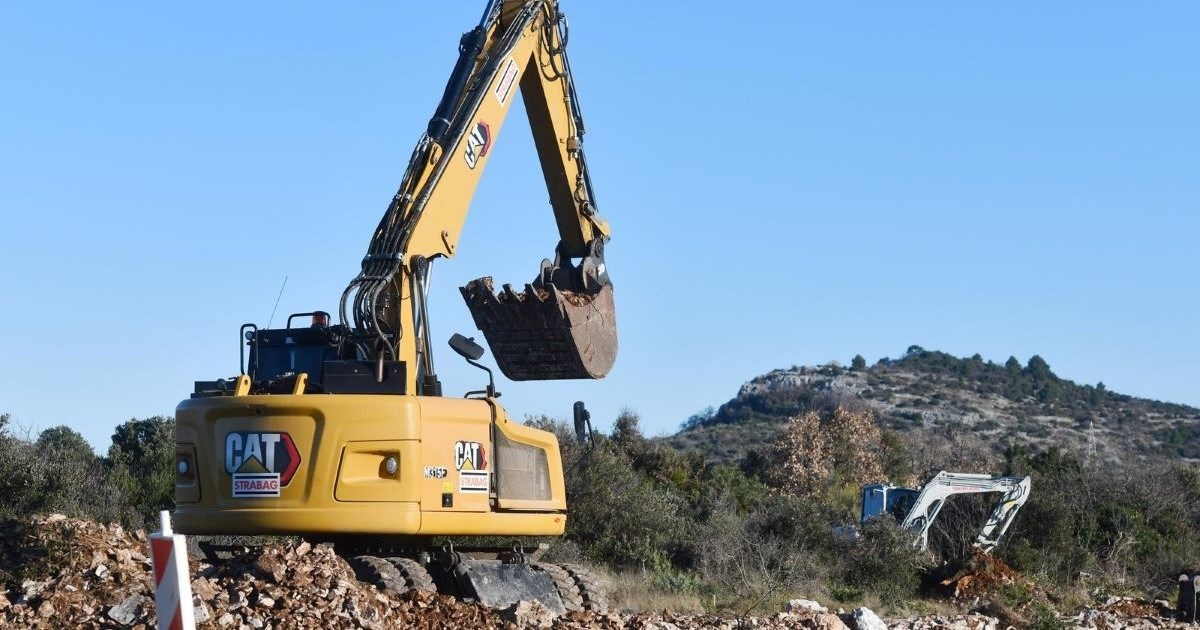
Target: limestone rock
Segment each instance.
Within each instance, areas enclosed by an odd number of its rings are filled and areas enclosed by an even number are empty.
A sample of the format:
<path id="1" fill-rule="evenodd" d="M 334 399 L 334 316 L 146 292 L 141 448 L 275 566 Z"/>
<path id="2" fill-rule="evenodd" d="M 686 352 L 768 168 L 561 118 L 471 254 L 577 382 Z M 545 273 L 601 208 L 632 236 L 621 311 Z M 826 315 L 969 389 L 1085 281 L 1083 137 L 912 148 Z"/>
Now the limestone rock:
<path id="1" fill-rule="evenodd" d="M 797 598 L 788 601 L 785 606 L 785 611 L 791 613 L 802 612 L 827 613 L 828 609 L 817 602 L 801 598 Z"/>
<path id="2" fill-rule="evenodd" d="M 150 603 L 149 598 L 143 595 L 138 594 L 134 594 L 129 596 L 116 605 L 109 609 L 107 616 L 111 619 L 119 624 L 127 626 L 132 625 L 139 616 L 139 608 Z"/>
<path id="3" fill-rule="evenodd" d="M 851 612 L 855 630 L 887 630 L 887 626 L 870 608 L 860 607 Z"/>
<path id="4" fill-rule="evenodd" d="M 516 624 L 521 628 L 549 628 L 554 624 L 555 614 L 539 602 L 519 601 L 501 612 L 502 619 Z"/>

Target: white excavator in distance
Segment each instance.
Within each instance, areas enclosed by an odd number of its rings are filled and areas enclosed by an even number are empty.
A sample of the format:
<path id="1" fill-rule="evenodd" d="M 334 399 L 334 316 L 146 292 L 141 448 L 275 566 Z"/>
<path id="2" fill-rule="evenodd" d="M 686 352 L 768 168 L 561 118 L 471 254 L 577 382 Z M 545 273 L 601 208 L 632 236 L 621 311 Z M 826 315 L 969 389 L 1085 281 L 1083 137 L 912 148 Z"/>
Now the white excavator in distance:
<path id="1" fill-rule="evenodd" d="M 861 523 L 865 524 L 871 519 L 890 514 L 905 528 L 915 534 L 914 545 L 923 551 L 928 548 L 929 531 L 948 498 L 955 495 L 970 494 L 1002 493 L 973 544 L 979 550 L 990 553 L 997 545 L 1030 495 L 1031 481 L 1029 477 L 1020 477 L 940 471 L 921 487 L 912 488 L 880 483 L 863 485 L 861 493 Z"/>

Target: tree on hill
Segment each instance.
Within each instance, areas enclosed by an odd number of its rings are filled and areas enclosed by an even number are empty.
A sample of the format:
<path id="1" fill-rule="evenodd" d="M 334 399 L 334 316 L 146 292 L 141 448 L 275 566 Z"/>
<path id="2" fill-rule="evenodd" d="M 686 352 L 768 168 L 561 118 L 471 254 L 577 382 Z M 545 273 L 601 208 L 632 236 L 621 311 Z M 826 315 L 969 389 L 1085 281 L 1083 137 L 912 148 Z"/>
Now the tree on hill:
<path id="1" fill-rule="evenodd" d="M 692 415 L 681 425 L 681 430 L 687 430 L 694 429 L 709 423 L 713 419 L 717 412 L 713 406 L 709 406 L 702 410 Z"/>
<path id="2" fill-rule="evenodd" d="M 1059 380 L 1052 372 L 1047 362 L 1038 355 L 1034 355 L 1029 360 L 1023 372 L 1025 389 L 1032 391 L 1041 403 L 1050 403 L 1055 401 L 1059 398 L 1060 392 Z"/>
<path id="3" fill-rule="evenodd" d="M 1025 372 L 1035 380 L 1047 380 L 1055 378 L 1047 362 L 1038 355 L 1033 355 L 1029 360 L 1025 368 Z"/>
<path id="4" fill-rule="evenodd" d="M 854 371 L 860 371 L 867 368 L 867 364 L 865 358 L 860 354 L 856 354 L 852 360 L 851 365 L 851 369 Z"/>
<path id="5" fill-rule="evenodd" d="M 1014 356 L 1010 356 L 1005 365 L 1006 370 L 1011 374 L 1019 374 L 1022 368 L 1019 360 Z"/>

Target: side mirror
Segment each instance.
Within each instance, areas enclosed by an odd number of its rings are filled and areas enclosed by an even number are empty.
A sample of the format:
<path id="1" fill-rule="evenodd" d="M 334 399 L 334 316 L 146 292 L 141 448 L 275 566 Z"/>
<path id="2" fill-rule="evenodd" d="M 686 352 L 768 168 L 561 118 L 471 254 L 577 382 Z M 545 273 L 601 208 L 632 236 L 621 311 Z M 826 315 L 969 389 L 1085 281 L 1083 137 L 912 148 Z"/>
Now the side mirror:
<path id="1" fill-rule="evenodd" d="M 488 374 L 489 381 L 486 390 L 468 392 L 465 396 L 469 398 L 474 395 L 483 394 L 491 398 L 498 398 L 500 395 L 495 388 L 492 370 L 476 361 L 484 355 L 484 349 L 472 339 L 455 332 L 449 340 L 450 347 L 470 364 L 483 370 Z"/>
<path id="2" fill-rule="evenodd" d="M 590 438 L 592 430 L 590 423 L 590 412 L 586 410 L 585 405 L 582 401 L 576 401 L 573 406 L 574 426 L 577 441 L 582 445 Z"/>
<path id="3" fill-rule="evenodd" d="M 469 360 L 477 360 L 482 357 L 484 353 L 484 349 L 472 339 L 455 332 L 449 340 L 449 344 L 452 349 L 462 357 Z"/>

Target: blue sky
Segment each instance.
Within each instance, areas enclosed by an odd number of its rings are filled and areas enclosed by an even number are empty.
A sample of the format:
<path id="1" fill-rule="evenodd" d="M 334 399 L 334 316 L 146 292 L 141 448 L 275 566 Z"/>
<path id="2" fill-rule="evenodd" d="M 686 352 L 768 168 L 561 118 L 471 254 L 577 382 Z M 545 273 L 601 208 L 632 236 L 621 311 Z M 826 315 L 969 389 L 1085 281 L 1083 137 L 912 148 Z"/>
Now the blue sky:
<path id="1" fill-rule="evenodd" d="M 1040 353 L 1060 376 L 1141 396 L 1200 405 L 1196 234 L 1200 233 L 1199 4 L 1188 2 L 833 3 L 761 2 L 740 7 L 717 2 L 561 2 L 572 24 L 570 50 L 589 132 L 586 141 L 600 208 L 615 230 L 607 254 L 615 284 L 621 348 L 614 372 L 599 382 L 499 383 L 509 413 L 569 416 L 572 400 L 586 400 L 603 427 L 625 406 L 639 412 L 649 433 L 669 433 L 691 414 L 729 399 L 744 381 L 776 367 L 901 355 L 910 344 L 998 361 Z M 116 424 L 133 417 L 171 413 L 195 380 L 231 375 L 237 371 L 237 326 L 249 320 L 265 325 L 284 277 L 288 278 L 275 323 L 291 312 L 334 308 L 434 106 L 455 58 L 458 36 L 477 20 L 483 1 L 330 3 L 6 3 L 0 7 L 0 308 L 6 319 L 7 360 L 0 361 L 0 408 L 32 431 L 66 423 L 104 449 Z M 557 241 L 530 137 L 521 123 L 506 127 L 477 195 L 456 258 L 434 266 L 433 334 L 476 333 L 455 287 L 481 274 L 516 283 L 528 281 Z M 477 388 L 483 376 L 446 351 L 437 362 L 448 394 Z"/>

